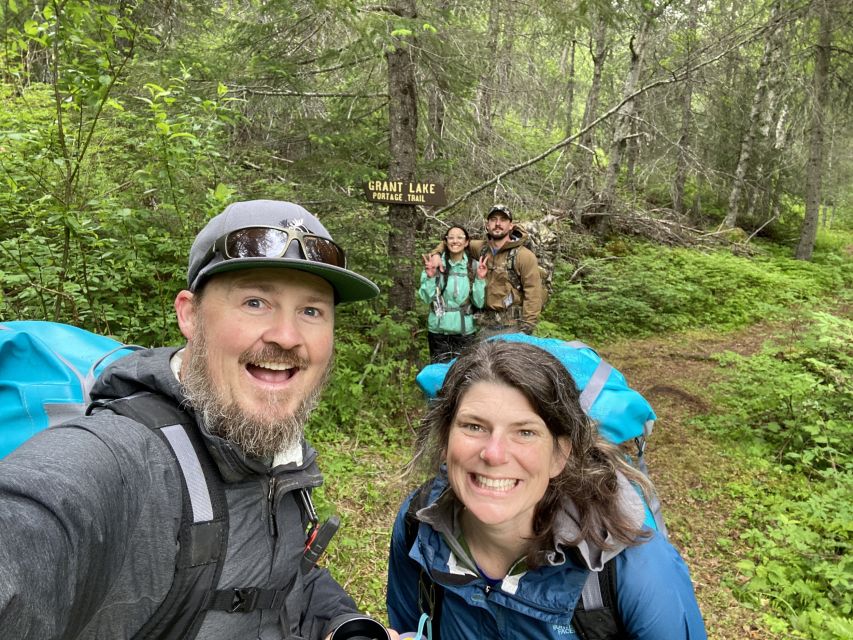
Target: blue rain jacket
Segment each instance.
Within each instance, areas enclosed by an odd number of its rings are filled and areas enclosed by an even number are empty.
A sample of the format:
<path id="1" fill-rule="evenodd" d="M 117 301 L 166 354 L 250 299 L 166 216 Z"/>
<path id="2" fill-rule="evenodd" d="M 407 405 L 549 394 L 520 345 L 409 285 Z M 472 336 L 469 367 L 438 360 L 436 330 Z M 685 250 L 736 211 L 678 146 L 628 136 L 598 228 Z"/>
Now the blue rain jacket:
<path id="1" fill-rule="evenodd" d="M 535 570 L 509 576 L 493 588 L 475 571 L 473 562 L 457 542 L 453 515 L 438 507 L 437 499 L 446 487 L 446 480 L 439 476 L 431 492 L 431 504 L 418 512 L 419 528 L 415 544 L 406 546 L 404 518 L 412 495 L 403 504 L 394 525 L 390 551 L 387 596 L 387 608 L 391 627 L 401 632 L 417 630 L 421 612 L 418 603 L 419 574 L 422 567 L 444 589 L 440 640 L 468 640 L 474 638 L 488 638 L 492 640 L 572 640 L 577 637 L 570 623 L 590 566 L 600 567 L 604 557 L 576 559 L 577 555 L 557 544 L 557 550 L 547 553 L 548 564 Z M 616 557 L 617 595 L 619 614 L 630 637 L 639 640 L 706 640 L 707 636 L 686 565 L 675 548 L 661 534 L 655 533 L 649 541 L 638 546 L 623 548 Z"/>

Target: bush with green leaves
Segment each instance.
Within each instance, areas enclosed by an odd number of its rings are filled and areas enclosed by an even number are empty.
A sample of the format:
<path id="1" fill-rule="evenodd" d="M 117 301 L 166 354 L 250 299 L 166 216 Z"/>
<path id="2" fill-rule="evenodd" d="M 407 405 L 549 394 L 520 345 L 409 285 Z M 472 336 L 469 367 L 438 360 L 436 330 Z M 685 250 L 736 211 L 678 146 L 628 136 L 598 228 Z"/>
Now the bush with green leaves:
<path id="1" fill-rule="evenodd" d="M 542 317 L 553 334 L 597 342 L 618 337 L 634 337 L 703 327 L 730 330 L 770 317 L 793 305 L 811 302 L 848 286 L 853 280 L 853 273 L 848 262 L 840 264 L 794 261 L 789 257 L 767 253 L 751 258 L 739 257 L 726 250 L 707 252 L 642 244 L 621 243 L 628 249 L 619 255 L 588 258 L 579 265 L 558 264 L 554 282 L 558 283 Z M 581 281 L 568 283 L 571 273 L 580 270 Z"/>
<path id="2" fill-rule="evenodd" d="M 853 634 L 853 560 L 851 538 L 853 531 L 853 380 L 853 321 L 825 313 L 812 314 L 804 331 L 791 345 L 768 344 L 752 358 L 726 353 L 719 361 L 732 372 L 726 381 L 715 388 L 716 400 L 724 409 L 721 415 L 703 418 L 699 424 L 729 441 L 736 441 L 756 474 L 752 482 L 734 481 L 727 488 L 741 505 L 731 516 L 731 525 L 753 552 L 735 565 L 742 579 L 732 579 L 733 589 L 746 604 L 771 610 L 764 616 L 768 628 L 778 633 L 821 640 L 848 638 Z"/>
<path id="3" fill-rule="evenodd" d="M 56 114 L 50 88 L 31 84 L 18 95 L 6 89 L 3 98 L 9 109 L 0 114 L 0 144 L 3 148 L 0 175 L 9 188 L 0 193 L 5 225 L 0 232 L 0 318 L 43 319 L 67 322 L 139 344 L 162 344 L 177 339 L 170 305 L 184 279 L 186 258 L 193 236 L 204 220 L 224 207 L 233 191 L 217 178 L 221 158 L 216 150 L 220 142 L 211 132 L 228 124 L 228 104 L 184 95 L 177 80 L 166 89 L 151 85 L 145 98 L 147 109 L 125 109 L 117 99 L 90 124 L 95 134 L 86 151 L 74 157 L 77 178 L 67 183 L 66 159 L 56 151 Z M 61 193 L 56 190 L 65 180 L 67 188 Z"/>

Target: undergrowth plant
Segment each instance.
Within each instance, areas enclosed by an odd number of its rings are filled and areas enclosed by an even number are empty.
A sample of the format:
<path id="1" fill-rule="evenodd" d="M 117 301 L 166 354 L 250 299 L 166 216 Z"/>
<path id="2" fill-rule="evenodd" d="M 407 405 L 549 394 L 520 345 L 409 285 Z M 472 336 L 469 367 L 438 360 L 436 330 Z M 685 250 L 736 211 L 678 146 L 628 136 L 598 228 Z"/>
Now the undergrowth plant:
<path id="1" fill-rule="evenodd" d="M 768 629 L 783 635 L 827 640 L 853 637 L 853 561 L 851 557 L 851 535 L 853 531 L 853 367 L 853 321 L 825 313 L 814 313 L 800 335 L 787 346 L 769 342 L 760 353 L 749 358 L 727 353 L 719 361 L 732 372 L 727 381 L 715 387 L 716 400 L 723 409 L 720 415 L 702 418 L 701 425 L 730 442 L 735 441 L 756 475 L 752 481 L 737 480 L 726 487 L 741 506 L 731 515 L 731 526 L 753 552 L 735 564 L 738 574 L 731 579 L 733 590 L 746 605 L 762 609 Z"/>
<path id="2" fill-rule="evenodd" d="M 596 342 L 619 337 L 640 337 L 660 333 L 706 327 L 727 331 L 739 328 L 782 312 L 792 305 L 809 303 L 851 285 L 853 274 L 849 261 L 816 258 L 814 262 L 793 261 L 789 256 L 765 251 L 751 258 L 735 256 L 727 249 L 704 253 L 695 250 L 619 242 L 625 250 L 617 255 L 581 259 L 580 265 L 559 263 L 554 281 L 559 283 L 543 314 L 544 322 L 539 333 Z M 580 274 L 580 280 L 569 282 L 572 273 Z"/>

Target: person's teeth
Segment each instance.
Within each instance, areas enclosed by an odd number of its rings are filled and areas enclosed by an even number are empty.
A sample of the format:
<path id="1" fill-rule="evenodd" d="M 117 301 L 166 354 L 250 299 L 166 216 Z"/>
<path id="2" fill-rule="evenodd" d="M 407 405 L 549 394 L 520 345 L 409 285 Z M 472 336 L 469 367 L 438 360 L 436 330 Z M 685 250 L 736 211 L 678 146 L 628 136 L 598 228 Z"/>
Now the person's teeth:
<path id="1" fill-rule="evenodd" d="M 287 370 L 293 368 L 289 365 L 286 365 L 281 363 L 269 362 L 259 362 L 255 366 L 267 369 L 280 371 Z"/>
<path id="2" fill-rule="evenodd" d="M 487 488 L 500 490 L 504 489 L 508 489 L 514 486 L 517 482 L 513 479 L 494 479 L 477 475 L 477 483 Z"/>

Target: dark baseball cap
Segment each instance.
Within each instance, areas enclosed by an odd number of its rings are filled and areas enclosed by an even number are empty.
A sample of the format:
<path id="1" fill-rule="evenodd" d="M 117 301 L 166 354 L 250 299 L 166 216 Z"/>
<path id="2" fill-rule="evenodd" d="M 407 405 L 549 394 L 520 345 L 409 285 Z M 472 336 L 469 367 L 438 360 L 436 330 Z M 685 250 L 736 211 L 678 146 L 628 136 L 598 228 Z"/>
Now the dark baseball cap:
<path id="1" fill-rule="evenodd" d="M 489 218 L 496 214 L 500 213 L 504 215 L 512 222 L 512 214 L 509 208 L 504 204 L 497 203 L 493 205 L 489 211 L 486 217 Z"/>
<path id="2" fill-rule="evenodd" d="M 335 244 L 330 234 L 317 218 L 301 206 L 290 202 L 267 200 L 255 200 L 234 203 L 209 221 L 196 237 L 190 251 L 187 279 L 189 291 L 197 291 L 205 281 L 214 274 L 242 269 L 279 267 L 312 273 L 328 281 L 334 289 L 336 302 L 349 302 L 374 298 L 379 292 L 377 285 L 365 277 L 347 269 L 343 250 Z M 235 255 L 229 257 L 223 252 L 226 245 Z M 282 247 L 283 254 L 279 254 L 276 247 Z"/>

